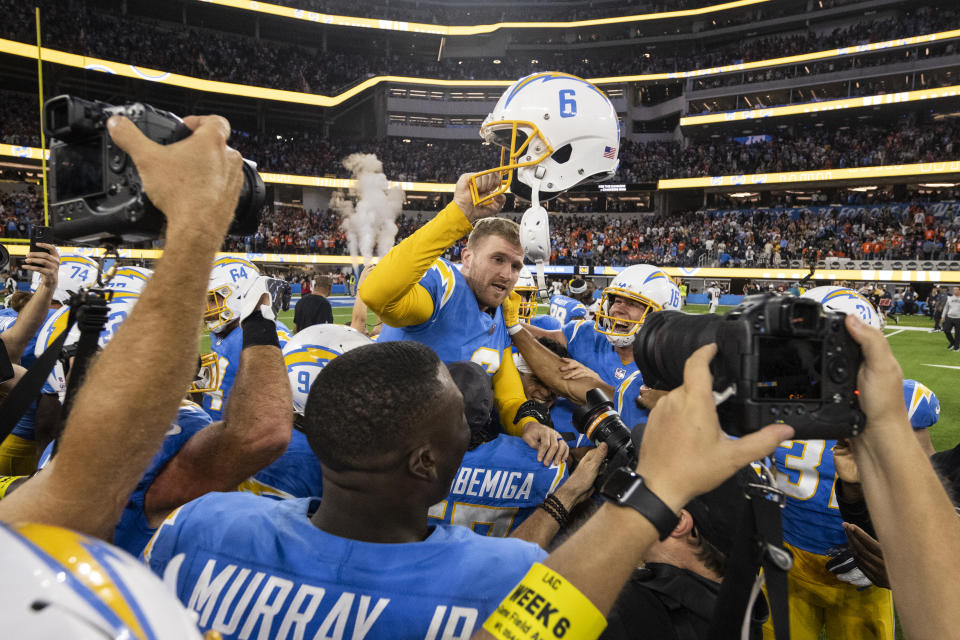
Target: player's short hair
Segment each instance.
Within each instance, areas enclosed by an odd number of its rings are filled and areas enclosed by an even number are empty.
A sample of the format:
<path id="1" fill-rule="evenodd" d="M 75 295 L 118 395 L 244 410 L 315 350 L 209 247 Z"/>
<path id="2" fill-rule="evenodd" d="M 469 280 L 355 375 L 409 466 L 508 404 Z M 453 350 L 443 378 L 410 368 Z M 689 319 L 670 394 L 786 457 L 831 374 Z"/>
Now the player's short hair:
<path id="1" fill-rule="evenodd" d="M 438 376 L 442 362 L 429 347 L 416 342 L 398 341 L 361 346 L 335 358 L 322 369 L 310 389 L 304 412 L 303 428 L 312 450 L 324 465 L 336 470 L 371 469 L 369 462 L 392 452 L 404 452 L 416 435 L 429 423 L 444 386 Z"/>
<path id="2" fill-rule="evenodd" d="M 519 231 L 519 225 L 515 222 L 506 218 L 494 217 L 480 219 L 475 224 L 474 228 L 468 237 L 466 248 L 474 250 L 482 240 L 490 236 L 497 236 L 502 238 L 511 244 L 519 248 L 522 248 Z"/>
<path id="3" fill-rule="evenodd" d="M 9 308 L 19 313 L 26 305 L 33 296 L 32 292 L 18 291 L 11 295 L 9 302 Z"/>

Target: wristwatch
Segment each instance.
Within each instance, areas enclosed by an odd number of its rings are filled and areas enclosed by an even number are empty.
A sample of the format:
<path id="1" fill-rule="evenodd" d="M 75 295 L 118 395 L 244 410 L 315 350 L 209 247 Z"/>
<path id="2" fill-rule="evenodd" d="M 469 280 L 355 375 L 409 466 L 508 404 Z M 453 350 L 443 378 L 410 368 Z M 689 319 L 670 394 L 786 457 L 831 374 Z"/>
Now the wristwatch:
<path id="1" fill-rule="evenodd" d="M 658 532 L 661 541 L 667 538 L 679 522 L 679 516 L 675 513 L 649 489 L 642 477 L 624 466 L 613 471 L 604 482 L 600 492 L 603 497 L 619 506 L 631 507 L 651 522 Z"/>

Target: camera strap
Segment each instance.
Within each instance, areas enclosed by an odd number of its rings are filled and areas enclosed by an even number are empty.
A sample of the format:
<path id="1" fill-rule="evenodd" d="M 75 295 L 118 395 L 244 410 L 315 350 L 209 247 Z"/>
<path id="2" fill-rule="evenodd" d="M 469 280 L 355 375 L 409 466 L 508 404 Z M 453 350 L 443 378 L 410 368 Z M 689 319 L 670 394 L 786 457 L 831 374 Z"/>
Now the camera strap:
<path id="1" fill-rule="evenodd" d="M 53 369 L 63 350 L 64 343 L 76 319 L 76 312 L 72 307 L 68 314 L 67 325 L 57 337 L 35 361 L 0 406 L 0 441 L 4 440 L 10 434 L 29 407 L 39 396 L 47 377 Z"/>
<path id="2" fill-rule="evenodd" d="M 785 495 L 776 486 L 772 472 L 766 466 L 761 466 L 762 471 L 756 482 L 749 483 L 746 488 L 749 508 L 744 509 L 737 536 L 727 562 L 723 582 L 718 596 L 711 626 L 710 640 L 726 640 L 740 637 L 746 620 L 748 625 L 751 615 L 750 606 L 752 589 L 758 579 L 758 570 L 762 567 L 774 629 L 774 637 L 778 640 L 790 640 L 787 576 L 793 562 L 792 554 L 782 546 L 781 510 L 785 502 Z"/>

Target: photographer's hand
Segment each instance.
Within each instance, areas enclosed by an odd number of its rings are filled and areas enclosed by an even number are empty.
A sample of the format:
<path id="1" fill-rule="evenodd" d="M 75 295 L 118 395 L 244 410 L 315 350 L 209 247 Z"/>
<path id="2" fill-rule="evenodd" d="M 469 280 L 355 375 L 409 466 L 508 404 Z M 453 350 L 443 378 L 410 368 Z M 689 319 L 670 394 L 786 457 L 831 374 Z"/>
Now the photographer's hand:
<path id="1" fill-rule="evenodd" d="M 48 251 L 28 252 L 23 269 L 41 274 L 41 281 L 33 295 L 18 315 L 18 320 L 12 327 L 2 333 L 2 339 L 12 362 L 19 362 L 27 346 L 45 321 L 55 292 L 57 288 L 60 257 L 57 248 L 52 244 L 41 243 L 37 244 Z"/>
<path id="2" fill-rule="evenodd" d="M 780 443 L 793 437 L 793 428 L 784 424 L 774 424 L 736 440 L 731 439 L 720 428 L 712 392 L 712 381 L 709 365 L 717 350 L 716 345 L 712 344 L 700 348 L 686 360 L 683 385 L 661 398 L 650 415 L 642 441 L 637 472 L 642 475 L 652 491 L 673 510 L 678 512 L 689 500 L 718 486 L 744 465 L 769 455 Z"/>
<path id="3" fill-rule="evenodd" d="M 109 134 L 114 142 L 131 157 L 140 175 L 144 191 L 167 218 L 167 238 L 181 236 L 219 248 L 233 217 L 243 180 L 241 155 L 226 144 L 230 134 L 230 124 L 221 116 L 187 116 L 183 123 L 194 132 L 186 139 L 164 146 L 150 140 L 128 118 L 115 116 L 107 122 Z"/>
<path id="4" fill-rule="evenodd" d="M 956 633 L 955 605 L 960 601 L 960 582 L 954 578 L 960 571 L 960 522 L 944 489 L 911 429 L 903 400 L 901 370 L 884 335 L 849 314 L 845 321 L 848 332 L 861 347 L 864 358 L 858 377 L 860 405 L 867 417 L 865 430 L 851 442 L 870 516 L 879 540 L 883 546 L 883 557 L 905 636 L 916 639 L 953 637 Z M 854 537 L 851 544 L 862 541 Z"/>

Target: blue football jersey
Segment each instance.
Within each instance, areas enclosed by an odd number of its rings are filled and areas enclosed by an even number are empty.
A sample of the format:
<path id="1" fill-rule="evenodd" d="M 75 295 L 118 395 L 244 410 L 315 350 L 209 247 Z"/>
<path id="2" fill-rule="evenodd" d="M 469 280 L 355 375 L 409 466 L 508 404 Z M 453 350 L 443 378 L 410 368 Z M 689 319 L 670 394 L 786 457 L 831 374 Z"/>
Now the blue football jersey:
<path id="1" fill-rule="evenodd" d="M 560 294 L 556 294 L 550 297 L 550 315 L 558 319 L 564 325 L 572 321 L 586 317 L 587 311 L 586 306 L 574 299 Z"/>
<path id="2" fill-rule="evenodd" d="M 784 540 L 794 546 L 823 556 L 829 548 L 846 542 L 835 492 L 836 475 L 832 448 L 837 440 L 795 440 L 782 443 L 774 453 L 777 472 L 778 484 L 788 497 L 783 513 Z M 931 390 L 914 380 L 905 380 L 903 386 L 904 400 L 913 429 L 929 428 L 939 418 L 939 402 Z"/>
<path id="3" fill-rule="evenodd" d="M 181 507 L 166 520 L 143 553 L 144 561 L 172 587 L 185 607 L 196 612 L 201 630 L 218 630 L 226 640 L 238 638 L 362 638 L 369 640 L 467 638 L 479 627 L 535 562 L 541 562 L 548 554 L 533 543 L 477 535 L 466 528 L 439 524 L 423 542 L 396 544 L 366 543 L 331 535 L 314 526 L 309 519 L 320 503 L 316 499 L 272 500 L 241 493 L 211 493 Z"/>
<path id="4" fill-rule="evenodd" d="M 403 340 L 416 341 L 431 347 L 441 360 L 447 364 L 458 361 L 471 361 L 484 367 L 488 374 L 493 375 L 499 370 L 504 353 L 512 344 L 503 319 L 501 307 L 497 307 L 494 316 L 479 310 L 475 296 L 459 270 L 443 259 L 438 259 L 419 282 L 432 296 L 434 307 L 433 314 L 426 322 L 406 327 L 392 327 L 385 324 L 380 334 L 379 342 Z"/>
<path id="5" fill-rule="evenodd" d="M 575 404 L 563 397 L 559 397 L 551 408 L 550 413 L 554 428 L 563 436 L 570 446 L 584 446 L 576 444 L 582 437 L 576 429 L 572 422 L 573 413 L 577 408 Z"/>
<path id="6" fill-rule="evenodd" d="M 278 499 L 320 497 L 322 493 L 321 467 L 319 461 L 308 444 L 306 436 L 294 427 L 291 436 L 291 441 L 284 453 L 276 460 L 239 486 L 238 490 Z"/>
<path id="7" fill-rule="evenodd" d="M 219 378 L 215 390 L 202 394 L 202 407 L 215 420 L 222 420 L 223 410 L 233 384 L 240 362 L 243 339 L 242 330 L 238 325 L 224 337 L 219 337 L 215 334 L 210 333 L 211 345 L 211 350 L 218 355 L 218 370 Z M 279 342 L 281 349 L 290 338 L 290 333 L 288 328 L 280 322 L 276 321 Z"/>
<path id="8" fill-rule="evenodd" d="M 38 354 L 38 341 L 44 338 L 49 330 L 51 317 L 60 313 L 62 309 L 52 309 L 47 312 L 44 322 L 27 344 L 21 357 L 20 364 L 25 368 L 29 369 L 38 356 L 42 354 L 46 347 L 45 343 L 40 344 Z M 11 432 L 15 436 L 29 440 L 35 440 L 35 425 L 38 402 L 33 400 Z M 65 391 L 65 383 L 62 365 L 57 363 L 47 378 L 41 390 L 41 394 L 59 394 Z M 10 310 L 5 310 L 13 313 L 12 319 L 6 327 L 8 329 L 15 325 L 18 314 Z M 65 326 L 66 308 L 62 314 L 64 318 L 63 326 Z"/>
<path id="9" fill-rule="evenodd" d="M 778 485 L 788 496 L 782 513 L 783 537 L 787 543 L 811 553 L 825 555 L 830 548 L 847 542 L 835 493 L 836 477 L 832 447 L 836 444 L 836 440 L 791 440 L 783 443 L 775 450 L 774 455 Z"/>
<path id="10" fill-rule="evenodd" d="M 614 348 L 607 339 L 605 335 L 595 330 L 593 321 L 580 320 L 567 323 L 562 330 L 567 341 L 567 348 L 573 359 L 583 364 L 598 374 L 604 381 L 615 389 L 630 375 L 639 370 L 631 358 L 629 363 L 624 364 Z"/>
<path id="11" fill-rule="evenodd" d="M 170 426 L 166 433 L 160 449 L 156 454 L 129 499 L 114 533 L 114 544 L 122 548 L 135 556 L 139 555 L 155 531 L 147 522 L 144 510 L 145 495 L 156 478 L 166 465 L 183 447 L 191 437 L 212 422 L 210 416 L 199 406 L 191 402 L 184 402 L 179 409 L 176 419 Z"/>
<path id="12" fill-rule="evenodd" d="M 447 499 L 431 507 L 429 514 L 432 522 L 465 526 L 482 535 L 506 537 L 530 515 L 538 505 L 567 478 L 566 464 L 547 468 L 537 461 L 537 451 L 517 437 L 501 434 L 492 441 L 485 443 L 466 453 L 452 485 L 451 492 Z"/>
<path id="13" fill-rule="evenodd" d="M 557 317 L 550 315 L 537 315 L 530 319 L 529 324 L 530 324 L 546 331 L 558 331 L 562 330 L 563 323 Z"/>
<path id="14" fill-rule="evenodd" d="M 616 390 L 613 400 L 615 409 L 620 415 L 624 423 L 630 430 L 639 424 L 646 424 L 649 416 L 649 410 L 637 406 L 636 400 L 639 396 L 640 388 L 643 384 L 642 374 L 638 369 L 625 379 Z"/>

